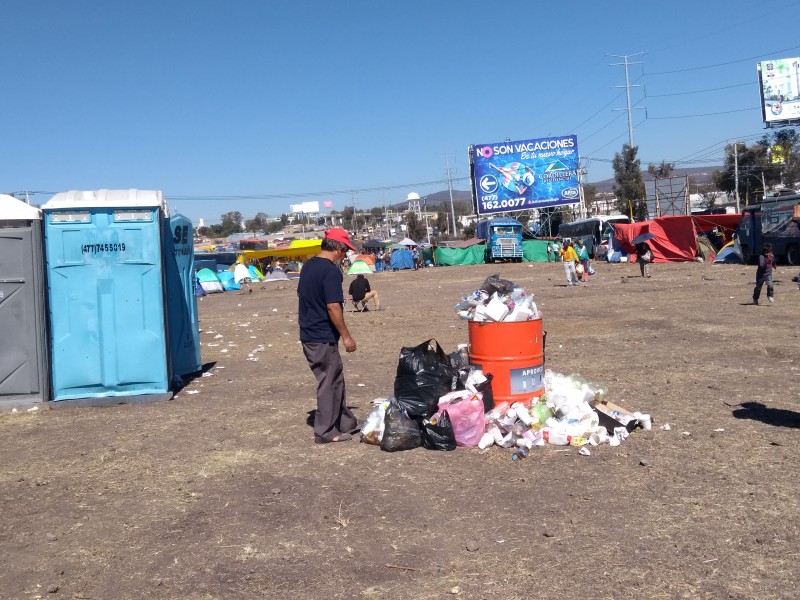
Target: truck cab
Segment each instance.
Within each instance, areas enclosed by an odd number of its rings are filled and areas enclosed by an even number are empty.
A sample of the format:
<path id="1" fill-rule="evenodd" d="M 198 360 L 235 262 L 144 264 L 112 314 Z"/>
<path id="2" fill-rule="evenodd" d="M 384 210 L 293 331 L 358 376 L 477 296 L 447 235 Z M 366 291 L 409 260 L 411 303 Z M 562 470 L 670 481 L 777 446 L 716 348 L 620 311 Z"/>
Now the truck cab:
<path id="1" fill-rule="evenodd" d="M 521 262 L 523 257 L 522 239 L 523 235 L 523 225 L 515 219 L 509 218 L 497 218 L 480 221 L 476 227 L 476 236 L 486 240 L 486 260 L 491 263 L 501 259 L 512 262 Z"/>

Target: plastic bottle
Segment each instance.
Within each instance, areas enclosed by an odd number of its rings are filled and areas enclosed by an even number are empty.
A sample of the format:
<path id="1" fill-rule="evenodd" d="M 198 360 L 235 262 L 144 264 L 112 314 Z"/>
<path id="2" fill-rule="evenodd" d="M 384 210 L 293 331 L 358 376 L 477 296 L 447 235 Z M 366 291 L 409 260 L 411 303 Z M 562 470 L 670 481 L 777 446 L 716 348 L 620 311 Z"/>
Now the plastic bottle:
<path id="1" fill-rule="evenodd" d="M 516 402 L 511 405 L 511 409 L 514 409 L 516 413 L 518 419 L 524 423 L 528 427 L 532 424 L 534 420 L 529 411 L 519 402 Z"/>
<path id="2" fill-rule="evenodd" d="M 524 448 L 520 448 L 512 454 L 512 460 L 517 461 L 521 460 L 527 457 L 528 455 L 528 451 L 527 449 L 523 447 Z"/>

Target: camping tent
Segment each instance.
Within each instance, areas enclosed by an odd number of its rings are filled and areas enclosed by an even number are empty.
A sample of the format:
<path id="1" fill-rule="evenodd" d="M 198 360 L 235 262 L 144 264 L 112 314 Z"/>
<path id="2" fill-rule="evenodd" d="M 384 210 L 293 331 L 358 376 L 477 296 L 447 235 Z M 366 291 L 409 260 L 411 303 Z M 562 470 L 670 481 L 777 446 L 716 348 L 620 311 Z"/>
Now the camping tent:
<path id="1" fill-rule="evenodd" d="M 237 263 L 235 266 L 234 275 L 234 279 L 237 284 L 241 283 L 242 281 L 246 281 L 251 279 L 251 275 L 248 269 L 245 265 L 241 263 Z"/>
<path id="2" fill-rule="evenodd" d="M 387 244 L 376 239 L 370 239 L 363 243 L 363 248 L 368 251 L 379 250 L 385 248 Z"/>
<path id="3" fill-rule="evenodd" d="M 235 276 L 234 272 L 230 271 L 224 271 L 217 274 L 218 277 L 223 287 L 224 291 L 236 291 L 241 290 L 240 283 L 235 280 Z"/>
<path id="4" fill-rule="evenodd" d="M 728 242 L 719 252 L 714 260 L 715 264 L 723 263 L 728 264 L 744 264 L 744 260 L 740 250 L 735 246 L 735 242 Z"/>
<path id="5" fill-rule="evenodd" d="M 417 246 L 417 243 L 407 237 L 399 242 L 398 243 L 402 246 L 409 247 L 409 246 L 413 247 Z"/>
<path id="6" fill-rule="evenodd" d="M 355 260 L 347 271 L 347 275 L 362 274 L 369 274 L 373 272 L 373 269 L 370 268 L 369 264 L 362 260 Z"/>
<path id="7" fill-rule="evenodd" d="M 411 250 L 405 249 L 397 249 L 392 251 L 391 258 L 391 269 L 393 270 L 414 269 L 414 259 Z"/>
<path id="8" fill-rule="evenodd" d="M 198 271 L 196 275 L 206 293 L 215 293 L 224 291 L 223 286 L 217 274 L 207 268 L 205 268 Z"/>
<path id="9" fill-rule="evenodd" d="M 264 277 L 263 275 L 255 265 L 248 265 L 248 269 L 250 276 L 253 281 L 261 281 Z"/>
<path id="10" fill-rule="evenodd" d="M 694 261 L 697 254 L 697 235 L 702 232 L 708 232 L 715 228 L 721 229 L 726 235 L 734 230 L 741 218 L 740 214 L 723 214 L 719 215 L 685 216 L 674 216 L 660 217 L 650 221 L 627 224 L 614 224 L 614 246 L 630 254 L 635 253 L 635 247 L 629 242 L 642 233 L 651 233 L 656 236 L 647 242 L 652 251 L 655 262 L 677 262 Z"/>

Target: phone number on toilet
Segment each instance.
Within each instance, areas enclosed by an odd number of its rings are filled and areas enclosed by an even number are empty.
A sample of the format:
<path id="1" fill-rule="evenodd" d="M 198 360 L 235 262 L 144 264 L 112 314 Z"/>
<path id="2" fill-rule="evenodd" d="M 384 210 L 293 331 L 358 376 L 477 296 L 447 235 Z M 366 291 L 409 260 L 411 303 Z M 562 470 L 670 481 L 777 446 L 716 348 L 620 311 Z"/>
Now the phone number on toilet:
<path id="1" fill-rule="evenodd" d="M 522 206 L 526 203 L 526 198 L 506 199 L 501 200 L 493 199 L 497 196 L 481 196 L 481 205 L 484 210 L 490 209 L 507 208 L 512 208 Z"/>
<path id="2" fill-rule="evenodd" d="M 93 254 L 107 252 L 124 252 L 126 248 L 124 243 L 102 243 L 100 244 L 91 244 L 81 245 L 82 254 L 93 253 Z"/>

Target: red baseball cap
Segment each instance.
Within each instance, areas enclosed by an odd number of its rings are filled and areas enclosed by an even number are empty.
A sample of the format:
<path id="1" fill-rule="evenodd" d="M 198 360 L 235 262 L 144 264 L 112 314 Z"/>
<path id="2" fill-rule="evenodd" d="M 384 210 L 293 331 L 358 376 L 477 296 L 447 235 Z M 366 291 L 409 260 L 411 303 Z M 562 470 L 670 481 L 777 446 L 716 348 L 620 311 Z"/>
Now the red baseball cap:
<path id="1" fill-rule="evenodd" d="M 341 228 L 331 228 L 325 231 L 325 238 L 330 239 L 341 242 L 348 246 L 351 250 L 356 251 L 356 249 L 351 240 L 347 231 Z"/>

